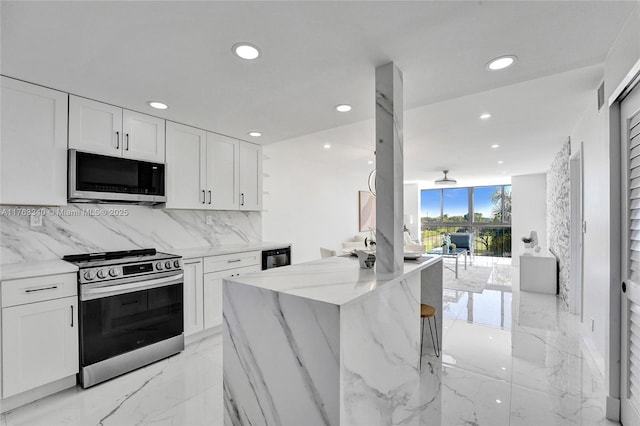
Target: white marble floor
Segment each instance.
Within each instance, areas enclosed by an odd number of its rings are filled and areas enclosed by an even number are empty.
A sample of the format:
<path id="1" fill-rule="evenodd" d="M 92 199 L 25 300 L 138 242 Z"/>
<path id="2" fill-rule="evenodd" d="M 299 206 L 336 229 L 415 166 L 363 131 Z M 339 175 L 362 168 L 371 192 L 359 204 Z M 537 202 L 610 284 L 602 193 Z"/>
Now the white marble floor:
<path id="1" fill-rule="evenodd" d="M 429 424 L 446 426 L 453 425 L 614 425 L 604 419 L 604 378 L 580 343 L 577 318 L 565 312 L 554 296 L 531 293 L 520 293 L 517 289 L 517 270 L 497 260 L 475 257 L 473 266 L 466 271 L 461 267 L 459 279 L 455 280 L 451 272 L 445 272 L 445 295 L 441 395 L 436 399 L 440 401 L 440 413 L 431 410 Z M 0 416 L 0 425 L 74 425 L 222 425 L 222 340 L 220 334 L 191 345 L 181 354 L 86 390 L 76 388 L 65 391 Z"/>
<path id="2" fill-rule="evenodd" d="M 604 378 L 588 352 L 581 344 L 578 317 L 567 313 L 556 296 L 518 291 L 518 268 L 512 268 L 507 260 L 475 257 L 473 267 L 465 273 L 477 279 L 483 267 L 493 268 L 484 289 L 477 293 L 459 290 L 465 286 L 465 277 L 462 272 L 457 283 L 445 270 L 445 289 L 441 425 L 617 425 L 604 419 L 605 392 Z M 469 287 L 477 291 L 477 283 L 470 283 Z M 445 290 L 449 285 L 457 290 Z"/>

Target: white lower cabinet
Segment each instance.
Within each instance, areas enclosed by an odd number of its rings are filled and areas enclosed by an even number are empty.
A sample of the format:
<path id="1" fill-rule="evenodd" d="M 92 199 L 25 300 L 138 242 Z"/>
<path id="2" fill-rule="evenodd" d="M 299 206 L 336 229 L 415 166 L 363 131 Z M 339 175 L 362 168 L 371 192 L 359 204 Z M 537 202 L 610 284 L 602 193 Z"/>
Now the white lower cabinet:
<path id="1" fill-rule="evenodd" d="M 223 279 L 249 273 L 260 271 L 260 265 L 259 264 L 217 272 L 208 273 L 204 274 L 204 324 L 205 328 L 217 326 L 222 324 L 223 317 L 222 306 L 222 283 Z"/>
<path id="2" fill-rule="evenodd" d="M 260 271 L 260 251 L 197 258 L 184 260 L 184 300 L 185 336 L 193 335 L 198 332 L 222 325 L 222 280 L 226 278 L 248 273 Z"/>
<path id="3" fill-rule="evenodd" d="M 204 323 L 206 328 L 213 327 L 222 324 L 222 280 L 229 275 L 227 271 L 223 272 L 211 273 L 205 274 L 203 298 L 205 308 Z"/>
<path id="4" fill-rule="evenodd" d="M 74 375 L 78 372 L 78 300 L 76 294 L 76 274 L 66 274 L 47 277 L 41 277 L 2 282 L 2 398 L 5 399 Z"/>
<path id="5" fill-rule="evenodd" d="M 184 281 L 183 285 L 184 291 L 184 332 L 185 336 L 191 335 L 204 329 L 203 305 L 203 263 L 201 258 L 195 259 L 184 259 Z"/>

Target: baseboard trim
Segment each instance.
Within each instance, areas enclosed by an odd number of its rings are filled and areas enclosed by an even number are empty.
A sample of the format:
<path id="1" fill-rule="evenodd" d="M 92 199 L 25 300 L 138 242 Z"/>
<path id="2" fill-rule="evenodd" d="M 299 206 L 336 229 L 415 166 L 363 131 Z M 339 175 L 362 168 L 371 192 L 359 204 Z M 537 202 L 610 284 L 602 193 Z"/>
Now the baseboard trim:
<path id="1" fill-rule="evenodd" d="M 619 398 L 615 398 L 607 395 L 606 402 L 606 418 L 611 421 L 620 422 L 620 405 L 621 403 Z"/>
<path id="2" fill-rule="evenodd" d="M 185 346 L 189 345 L 189 344 L 197 342 L 203 339 L 208 337 L 222 332 L 222 325 L 219 325 L 185 336 Z"/>
<path id="3" fill-rule="evenodd" d="M 24 392 L 1 400 L 0 407 L 0 413 L 4 413 L 58 392 L 76 386 L 76 374 L 56 381 Z"/>

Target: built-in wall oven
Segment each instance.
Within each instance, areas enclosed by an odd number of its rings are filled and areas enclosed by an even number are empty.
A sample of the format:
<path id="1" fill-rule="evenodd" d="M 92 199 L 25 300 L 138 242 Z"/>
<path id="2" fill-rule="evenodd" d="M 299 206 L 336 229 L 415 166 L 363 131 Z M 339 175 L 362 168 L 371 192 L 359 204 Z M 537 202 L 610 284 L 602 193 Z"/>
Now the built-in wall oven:
<path id="1" fill-rule="evenodd" d="M 157 252 L 153 249 L 66 256 L 64 260 L 78 264 L 79 300 L 80 364 L 79 383 L 86 388 L 184 350 L 183 319 L 183 270 L 180 256 Z"/>
<path id="2" fill-rule="evenodd" d="M 262 251 L 262 270 L 264 270 L 283 266 L 287 266 L 291 264 L 291 246 L 267 250 Z"/>

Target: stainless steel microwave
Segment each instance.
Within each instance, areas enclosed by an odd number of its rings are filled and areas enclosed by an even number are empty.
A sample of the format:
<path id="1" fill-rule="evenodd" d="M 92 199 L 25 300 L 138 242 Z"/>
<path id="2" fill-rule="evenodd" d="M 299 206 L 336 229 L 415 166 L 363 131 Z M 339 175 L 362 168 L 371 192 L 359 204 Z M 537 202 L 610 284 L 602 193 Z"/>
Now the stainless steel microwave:
<path id="1" fill-rule="evenodd" d="M 68 165 L 68 202 L 96 202 L 129 203 L 151 205 L 166 202 L 165 187 L 165 164 L 102 155 L 70 149 Z"/>

